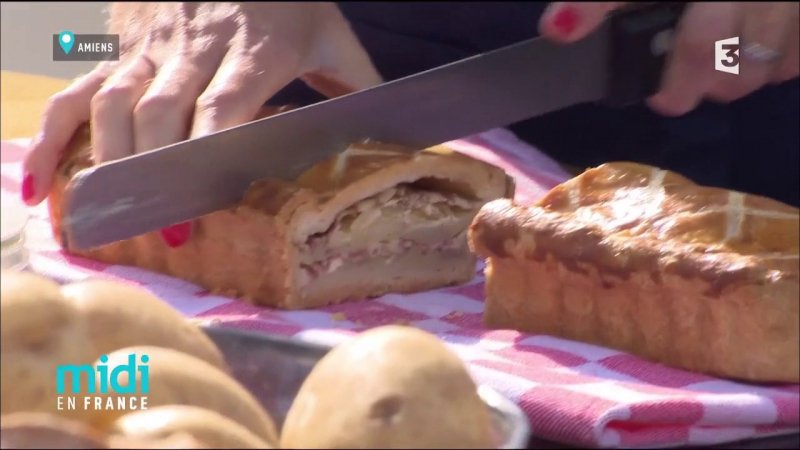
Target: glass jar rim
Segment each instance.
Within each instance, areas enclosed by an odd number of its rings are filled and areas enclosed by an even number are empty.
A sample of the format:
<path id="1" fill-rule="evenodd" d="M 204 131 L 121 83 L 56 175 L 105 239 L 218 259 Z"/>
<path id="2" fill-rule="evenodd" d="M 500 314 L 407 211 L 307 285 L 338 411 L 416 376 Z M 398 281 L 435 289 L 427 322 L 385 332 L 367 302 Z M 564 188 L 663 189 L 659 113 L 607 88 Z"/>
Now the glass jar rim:
<path id="1" fill-rule="evenodd" d="M 10 196 L 3 196 L 0 206 L 0 240 L 4 245 L 8 243 L 15 242 L 21 238 L 28 222 L 29 216 L 26 206 L 20 201 Z"/>

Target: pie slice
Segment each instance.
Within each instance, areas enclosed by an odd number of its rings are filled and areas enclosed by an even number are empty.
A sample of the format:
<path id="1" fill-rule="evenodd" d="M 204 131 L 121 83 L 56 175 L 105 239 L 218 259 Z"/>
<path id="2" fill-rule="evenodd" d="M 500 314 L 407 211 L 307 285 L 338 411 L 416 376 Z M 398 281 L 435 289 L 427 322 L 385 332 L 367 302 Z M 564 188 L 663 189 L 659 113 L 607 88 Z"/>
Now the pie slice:
<path id="1" fill-rule="evenodd" d="M 314 166 L 292 183 L 268 179 L 253 183 L 237 206 L 210 214 L 196 220 L 191 239 L 180 248 L 168 248 L 157 231 L 75 254 L 110 263 L 137 266 L 189 280 L 215 292 L 247 299 L 257 304 L 289 309 L 313 308 L 346 300 L 376 296 L 392 292 L 415 292 L 469 281 L 475 274 L 476 259 L 468 247 L 466 236 L 468 226 L 482 205 L 491 200 L 514 194 L 512 180 L 501 169 L 439 146 L 410 154 L 393 145 L 367 142 L 351 145 L 346 152 Z M 77 133 L 60 164 L 49 201 L 54 234 L 60 240 L 61 200 L 66 184 L 79 170 L 91 166 L 88 125 Z"/>
<path id="2" fill-rule="evenodd" d="M 485 204 L 471 226 L 470 244 L 479 255 L 488 258 L 485 321 L 488 326 L 552 335 L 607 346 L 689 370 L 745 380 L 796 383 L 800 381 L 798 249 L 798 209 L 768 198 L 717 188 L 700 186 L 673 172 L 634 163 L 610 163 L 592 169 L 556 187 L 532 207 L 501 199 Z"/>

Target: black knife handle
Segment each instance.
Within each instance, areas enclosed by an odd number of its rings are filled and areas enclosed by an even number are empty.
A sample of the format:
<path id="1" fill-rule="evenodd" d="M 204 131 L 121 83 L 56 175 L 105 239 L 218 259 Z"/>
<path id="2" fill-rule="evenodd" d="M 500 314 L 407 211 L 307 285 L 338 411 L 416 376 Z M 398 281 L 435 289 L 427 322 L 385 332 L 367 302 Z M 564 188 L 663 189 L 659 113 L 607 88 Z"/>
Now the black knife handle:
<path id="1" fill-rule="evenodd" d="M 601 103 L 615 107 L 624 107 L 645 99 L 658 91 L 667 58 L 675 33 L 675 29 L 687 2 L 664 2 L 662 3 L 650 3 L 617 12 L 609 18 L 610 25 L 609 72 L 605 98 Z"/>

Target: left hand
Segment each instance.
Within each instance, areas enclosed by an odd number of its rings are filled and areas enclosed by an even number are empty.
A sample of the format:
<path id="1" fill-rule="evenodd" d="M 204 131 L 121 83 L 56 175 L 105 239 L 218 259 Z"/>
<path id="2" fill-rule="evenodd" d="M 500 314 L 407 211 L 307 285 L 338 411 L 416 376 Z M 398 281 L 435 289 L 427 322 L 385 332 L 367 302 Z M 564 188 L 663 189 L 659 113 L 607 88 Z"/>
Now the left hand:
<path id="1" fill-rule="evenodd" d="M 800 2 L 691 2 L 687 6 L 678 26 L 674 45 L 667 64 L 659 92 L 647 100 L 651 108 L 664 115 L 682 115 L 694 109 L 705 99 L 721 102 L 729 102 L 745 96 L 768 84 L 775 84 L 797 77 L 800 73 L 799 55 L 800 51 Z M 623 6 L 626 2 L 600 2 L 594 3 L 556 2 L 549 5 L 539 23 L 540 34 L 555 41 L 567 43 L 582 39 L 596 29 L 610 12 Z M 740 75 L 716 71 L 714 67 L 714 41 L 740 36 Z M 768 58 L 758 58 L 758 50 Z"/>

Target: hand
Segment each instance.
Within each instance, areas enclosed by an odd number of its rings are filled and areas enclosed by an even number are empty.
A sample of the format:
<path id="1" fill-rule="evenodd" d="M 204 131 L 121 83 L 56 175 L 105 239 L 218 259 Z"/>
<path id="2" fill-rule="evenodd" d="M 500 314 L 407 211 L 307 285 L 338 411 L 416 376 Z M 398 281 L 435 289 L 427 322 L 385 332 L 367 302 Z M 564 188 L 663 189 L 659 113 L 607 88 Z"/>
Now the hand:
<path id="1" fill-rule="evenodd" d="M 729 102 L 745 96 L 769 83 L 778 83 L 797 77 L 800 72 L 798 57 L 800 53 L 799 2 L 693 2 L 688 4 L 678 26 L 674 46 L 666 67 L 659 92 L 647 101 L 651 108 L 665 115 L 682 115 L 694 109 L 704 99 L 722 102 Z M 541 19 L 539 26 L 541 34 L 559 42 L 573 42 L 587 36 L 602 22 L 608 13 L 622 6 L 625 2 L 583 3 L 573 2 L 557 2 L 550 5 Z M 742 46 L 740 50 L 741 65 L 739 76 L 714 70 L 714 41 L 739 36 Z M 748 43 L 768 49 L 777 57 L 770 61 L 758 61 L 747 52 Z"/>
<path id="2" fill-rule="evenodd" d="M 116 3 L 111 6 L 109 33 L 120 34 L 120 61 L 102 63 L 49 100 L 40 129 L 24 162 L 23 199 L 27 204 L 38 204 L 47 196 L 60 155 L 79 126 L 92 120 L 92 152 L 95 163 L 109 161 L 221 130 L 253 120 L 264 102 L 297 77 L 324 95 L 332 97 L 380 83 L 381 78 L 335 3 Z M 191 227 L 186 223 L 163 231 L 162 235 L 170 246 L 180 245 L 188 239 Z"/>

